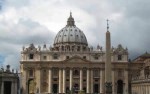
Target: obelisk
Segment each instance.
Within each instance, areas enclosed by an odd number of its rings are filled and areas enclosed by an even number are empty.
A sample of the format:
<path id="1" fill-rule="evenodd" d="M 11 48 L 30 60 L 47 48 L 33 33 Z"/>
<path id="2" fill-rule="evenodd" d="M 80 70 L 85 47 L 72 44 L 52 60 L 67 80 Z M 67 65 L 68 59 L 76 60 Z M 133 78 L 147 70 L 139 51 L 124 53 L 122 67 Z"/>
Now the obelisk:
<path id="1" fill-rule="evenodd" d="M 106 51 L 105 64 L 105 94 L 112 94 L 112 79 L 111 74 L 112 76 L 111 71 L 111 41 L 109 29 L 109 26 L 108 21 L 110 20 L 107 20 L 107 26 L 106 39 Z"/>

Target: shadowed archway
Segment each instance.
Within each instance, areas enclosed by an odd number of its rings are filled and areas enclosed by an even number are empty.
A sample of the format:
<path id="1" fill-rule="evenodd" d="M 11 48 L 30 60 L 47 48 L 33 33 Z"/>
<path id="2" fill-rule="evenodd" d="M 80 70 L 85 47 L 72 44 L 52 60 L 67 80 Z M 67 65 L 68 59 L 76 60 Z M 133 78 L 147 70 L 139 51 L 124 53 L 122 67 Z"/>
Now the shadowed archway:
<path id="1" fill-rule="evenodd" d="M 117 94 L 123 94 L 123 81 L 122 80 L 118 80 L 117 83 Z"/>

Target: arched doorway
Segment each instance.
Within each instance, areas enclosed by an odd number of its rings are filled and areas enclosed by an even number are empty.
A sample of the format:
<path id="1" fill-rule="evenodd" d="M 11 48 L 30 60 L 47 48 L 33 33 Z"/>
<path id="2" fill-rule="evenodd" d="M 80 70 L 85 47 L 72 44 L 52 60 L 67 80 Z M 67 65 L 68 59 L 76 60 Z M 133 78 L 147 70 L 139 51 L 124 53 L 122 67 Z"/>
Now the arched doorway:
<path id="1" fill-rule="evenodd" d="M 53 93 L 58 93 L 58 84 L 53 84 Z"/>
<path id="2" fill-rule="evenodd" d="M 69 89 L 68 85 L 66 88 L 66 92 L 67 94 L 72 91 L 69 90 Z"/>
<path id="3" fill-rule="evenodd" d="M 28 82 L 28 94 L 35 94 L 35 83 L 33 79 L 29 79 Z"/>
<path id="4" fill-rule="evenodd" d="M 98 84 L 94 84 L 94 89 L 93 87 L 94 91 L 93 89 L 94 93 L 98 93 L 99 88 Z"/>
<path id="5" fill-rule="evenodd" d="M 11 94 L 11 88 L 12 82 L 10 81 L 4 81 L 4 94 Z"/>
<path id="6" fill-rule="evenodd" d="M 123 94 L 123 81 L 122 80 L 118 80 L 117 83 L 117 94 Z"/>
<path id="7" fill-rule="evenodd" d="M 74 84 L 74 85 L 73 89 L 74 93 L 78 93 L 79 89 L 79 85 L 78 84 Z"/>

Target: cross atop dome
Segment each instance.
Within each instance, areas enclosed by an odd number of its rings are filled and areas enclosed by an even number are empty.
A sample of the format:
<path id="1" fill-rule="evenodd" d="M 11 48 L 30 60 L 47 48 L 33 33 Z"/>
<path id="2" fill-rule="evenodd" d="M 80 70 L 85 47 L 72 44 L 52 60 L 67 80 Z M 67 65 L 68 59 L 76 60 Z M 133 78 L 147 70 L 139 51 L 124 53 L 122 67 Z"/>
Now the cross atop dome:
<path id="1" fill-rule="evenodd" d="M 65 26 L 75 26 L 75 22 L 73 17 L 72 16 L 72 12 L 70 12 L 70 16 L 67 21 L 67 25 Z"/>

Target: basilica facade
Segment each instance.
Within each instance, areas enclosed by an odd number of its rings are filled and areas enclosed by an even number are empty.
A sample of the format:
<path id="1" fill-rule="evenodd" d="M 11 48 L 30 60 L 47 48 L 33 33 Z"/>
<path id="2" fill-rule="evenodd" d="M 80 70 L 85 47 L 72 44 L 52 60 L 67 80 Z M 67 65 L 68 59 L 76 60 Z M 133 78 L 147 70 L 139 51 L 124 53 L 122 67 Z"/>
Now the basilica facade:
<path id="1" fill-rule="evenodd" d="M 87 39 L 83 31 L 77 27 L 71 13 L 67 21 L 67 25 L 59 31 L 54 40 L 54 42 L 53 46 L 49 46 L 49 47 L 45 44 L 42 46 L 35 46 L 33 43 L 26 47 L 23 47 L 21 53 L 20 69 L 21 73 L 21 86 L 22 94 L 33 94 L 38 93 L 42 94 L 49 93 L 47 94 L 58 93 L 68 93 L 73 92 L 77 93 L 81 91 L 86 93 L 88 94 L 95 93 L 104 94 L 105 92 L 105 69 L 106 51 L 104 48 L 99 45 L 98 45 L 95 50 L 94 47 L 89 47 Z M 110 49 L 111 53 L 110 55 L 111 57 L 111 73 L 110 73 L 112 80 L 112 94 L 129 94 L 130 80 L 129 68 L 128 55 L 128 49 L 123 47 L 120 43 L 117 47 L 113 47 Z M 109 32 L 108 28 L 105 32 Z M 106 39 L 107 41 L 107 36 Z"/>

